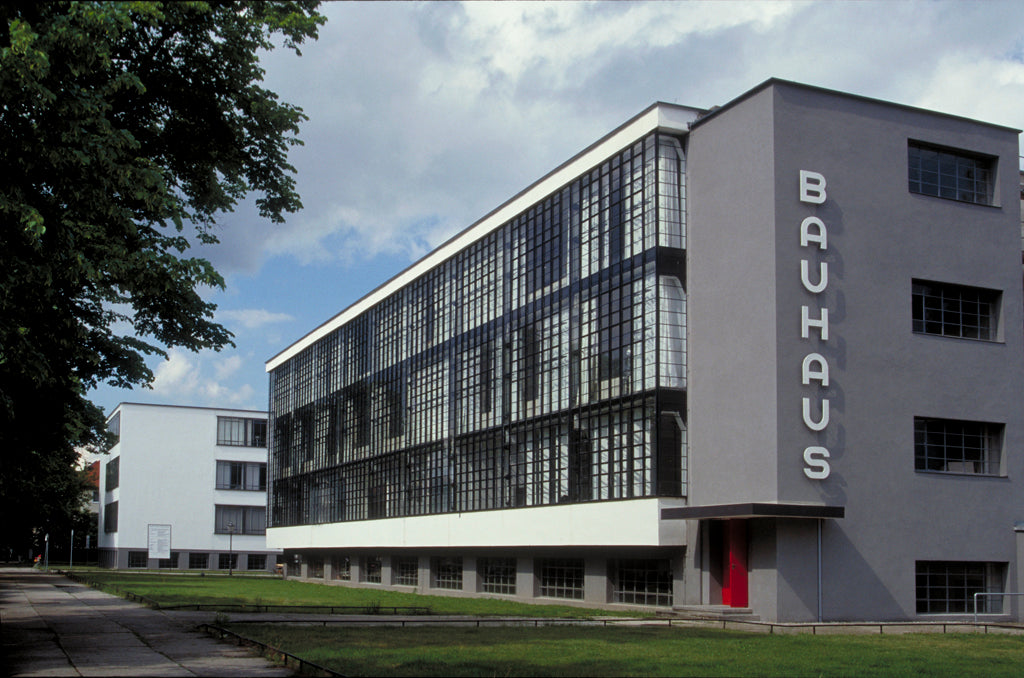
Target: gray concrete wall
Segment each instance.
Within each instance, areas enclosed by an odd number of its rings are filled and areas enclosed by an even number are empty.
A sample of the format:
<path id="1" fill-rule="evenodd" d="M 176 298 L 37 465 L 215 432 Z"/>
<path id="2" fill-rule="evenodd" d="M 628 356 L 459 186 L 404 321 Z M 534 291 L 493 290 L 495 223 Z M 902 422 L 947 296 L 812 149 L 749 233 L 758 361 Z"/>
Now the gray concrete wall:
<path id="1" fill-rule="evenodd" d="M 1007 562 L 1008 589 L 1019 589 L 1013 524 L 1024 517 L 1024 497 L 1014 481 L 1024 475 L 1024 423 L 1018 401 L 1024 375 L 1017 155 L 1017 135 L 1012 130 L 782 83 L 770 85 L 694 128 L 689 142 L 690 454 L 693 504 L 772 500 L 846 506 L 846 517 L 822 525 L 822 606 L 824 620 L 915 618 L 915 561 L 922 560 Z M 752 605 L 767 619 L 804 619 L 816 609 L 816 531 L 812 522 L 779 521 L 774 533 L 751 536 L 751 561 L 769 569 L 772 558 L 760 551 L 775 548 L 778 584 L 757 570 L 751 573 Z M 914 472 L 914 416 L 936 417 L 1005 423 L 1005 478 Z M 917 335 L 912 332 L 911 279 L 933 280 L 1002 290 L 1000 340 L 987 342 Z M 907 177 L 908 138 L 999 157 L 995 206 L 979 206 L 909 193 Z M 800 201 L 799 170 L 819 172 L 827 179 L 827 200 L 819 205 Z M 828 387 L 800 382 L 804 356 L 819 352 L 830 366 Z M 811 445 L 829 449 L 830 476 L 819 480 L 806 477 L 803 450 Z M 800 246 L 800 223 L 812 215 L 827 227 L 828 247 L 825 251 Z M 829 309 L 829 338 L 801 338 L 801 307 L 806 304 L 814 317 Z M 829 283 L 824 291 L 814 295 L 801 284 L 800 261 L 807 258 L 816 281 L 819 261 L 828 262 Z M 829 424 L 818 433 L 805 426 L 801 406 L 807 396 L 817 419 L 822 399 L 830 400 Z"/>
<path id="2" fill-rule="evenodd" d="M 687 303 L 689 470 L 689 500 L 696 505 L 775 499 L 779 493 L 776 485 L 777 411 L 775 259 L 777 235 L 774 220 L 772 93 L 766 90 L 728 112 L 728 117 L 693 129 L 689 137 L 687 152 Z"/>

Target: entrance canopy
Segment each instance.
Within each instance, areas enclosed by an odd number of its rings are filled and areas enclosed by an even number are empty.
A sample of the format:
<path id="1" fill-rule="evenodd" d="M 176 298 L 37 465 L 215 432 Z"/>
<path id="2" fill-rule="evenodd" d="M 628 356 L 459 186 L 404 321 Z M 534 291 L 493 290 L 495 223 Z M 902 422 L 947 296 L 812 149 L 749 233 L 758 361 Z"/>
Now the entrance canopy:
<path id="1" fill-rule="evenodd" d="M 663 508 L 660 514 L 662 520 L 750 518 L 776 517 L 783 518 L 836 519 L 845 517 L 845 506 L 789 503 L 750 502 L 744 503 Z"/>

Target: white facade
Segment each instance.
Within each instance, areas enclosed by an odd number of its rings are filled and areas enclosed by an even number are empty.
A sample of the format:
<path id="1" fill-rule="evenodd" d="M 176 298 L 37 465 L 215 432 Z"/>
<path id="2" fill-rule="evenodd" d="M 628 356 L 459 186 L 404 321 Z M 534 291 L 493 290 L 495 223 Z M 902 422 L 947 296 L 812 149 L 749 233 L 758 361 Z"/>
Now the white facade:
<path id="1" fill-rule="evenodd" d="M 266 436 L 231 438 L 232 444 L 224 444 L 226 432 L 246 432 L 246 422 L 262 422 L 265 427 L 266 413 L 257 411 L 121 403 L 107 421 L 112 431 L 119 432 L 119 440 L 103 458 L 99 476 L 100 490 L 99 540 L 101 565 L 118 568 L 139 567 L 186 569 L 221 569 L 234 556 L 233 569 L 273 570 L 280 552 L 266 547 L 265 524 L 266 490 L 265 477 L 267 455 Z M 167 527 L 150 526 L 169 526 L 171 561 L 149 558 L 150 535 L 167 534 Z M 231 486 L 230 468 L 243 472 L 234 475 L 246 489 L 217 489 Z M 249 525 L 235 524 L 242 515 L 251 520 Z M 258 489 L 262 466 L 262 489 Z"/>

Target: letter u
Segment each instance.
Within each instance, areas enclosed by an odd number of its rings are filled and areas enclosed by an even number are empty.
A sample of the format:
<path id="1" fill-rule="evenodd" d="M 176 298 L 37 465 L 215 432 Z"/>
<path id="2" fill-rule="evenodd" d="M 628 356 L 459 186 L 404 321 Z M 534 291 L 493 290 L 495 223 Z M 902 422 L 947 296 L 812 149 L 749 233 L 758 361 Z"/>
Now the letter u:
<path id="1" fill-rule="evenodd" d="M 802 397 L 802 409 L 803 421 L 808 428 L 814 431 L 820 431 L 826 428 L 829 422 L 829 399 L 822 399 L 821 412 L 821 419 L 815 423 L 811 416 L 810 399 L 806 397 Z"/>
<path id="2" fill-rule="evenodd" d="M 828 273 L 827 262 L 820 262 L 819 267 L 819 280 L 817 284 L 812 284 L 809 279 L 809 262 L 805 259 L 801 261 L 801 281 L 805 289 L 813 293 L 817 294 L 825 290 L 828 284 Z"/>

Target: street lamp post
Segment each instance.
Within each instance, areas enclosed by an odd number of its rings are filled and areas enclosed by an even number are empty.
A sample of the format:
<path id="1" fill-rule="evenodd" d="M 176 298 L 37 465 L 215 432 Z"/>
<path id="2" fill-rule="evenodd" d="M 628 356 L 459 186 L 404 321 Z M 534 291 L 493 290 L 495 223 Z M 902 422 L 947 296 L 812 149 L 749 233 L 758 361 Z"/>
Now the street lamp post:
<path id="1" fill-rule="evenodd" d="M 233 576 L 233 534 L 235 526 L 234 522 L 228 522 L 227 525 L 229 533 L 229 576 Z"/>

